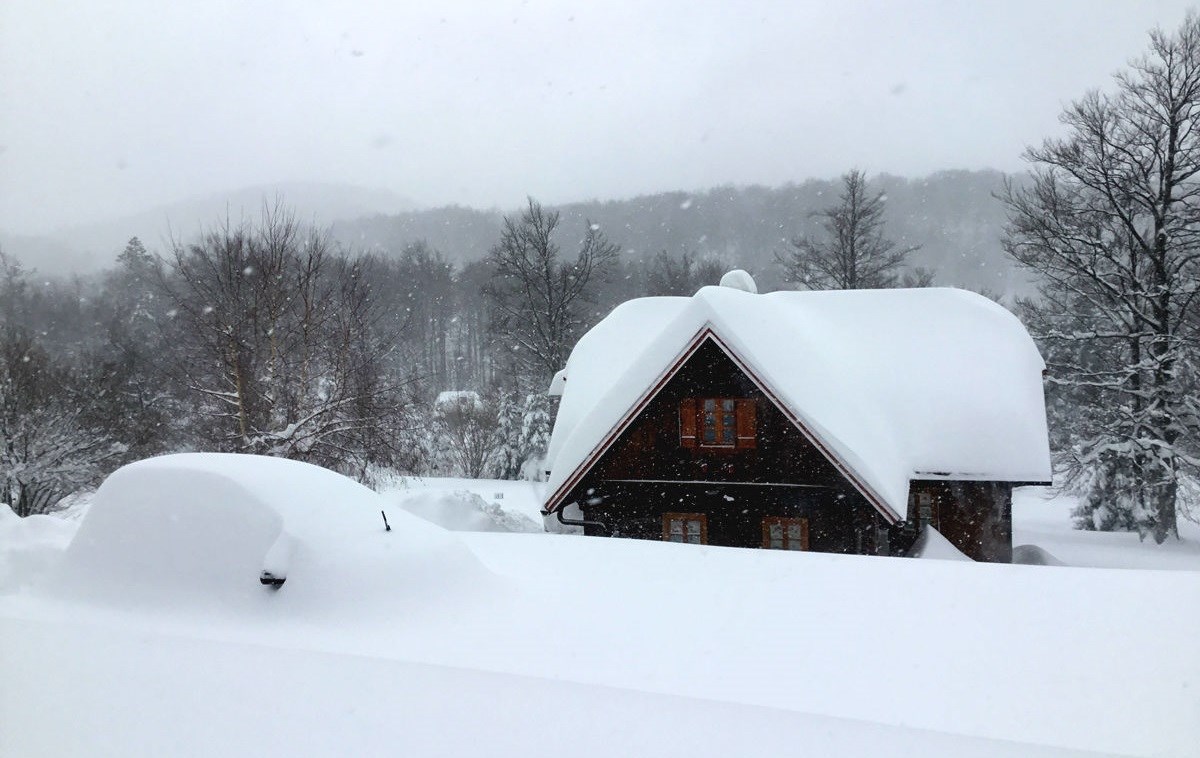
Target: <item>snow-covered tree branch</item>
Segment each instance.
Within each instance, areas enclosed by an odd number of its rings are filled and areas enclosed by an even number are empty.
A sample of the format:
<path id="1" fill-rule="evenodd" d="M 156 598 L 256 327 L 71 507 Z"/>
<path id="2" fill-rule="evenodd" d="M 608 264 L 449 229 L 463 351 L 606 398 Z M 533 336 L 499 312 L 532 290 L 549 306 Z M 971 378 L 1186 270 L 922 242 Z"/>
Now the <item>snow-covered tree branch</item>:
<path id="1" fill-rule="evenodd" d="M 1083 503 L 1077 515 L 1083 528 L 1134 529 L 1160 543 L 1177 532 L 1176 500 L 1182 471 L 1193 466 L 1197 443 L 1197 412 L 1189 388 L 1195 386 L 1195 361 L 1200 313 L 1196 296 L 1200 285 L 1200 99 L 1200 18 L 1192 13 L 1175 33 L 1152 32 L 1149 52 L 1116 77 L 1112 93 L 1093 92 L 1068 107 L 1061 117 L 1068 134 L 1026 151 L 1035 168 L 1031 185 L 1008 184 L 1003 196 L 1011 215 L 1005 244 L 1008 254 L 1040 276 L 1040 297 L 1023 302 L 1022 309 L 1031 331 L 1040 337 L 1050 372 L 1051 410 L 1067 479 L 1083 491 Z"/>

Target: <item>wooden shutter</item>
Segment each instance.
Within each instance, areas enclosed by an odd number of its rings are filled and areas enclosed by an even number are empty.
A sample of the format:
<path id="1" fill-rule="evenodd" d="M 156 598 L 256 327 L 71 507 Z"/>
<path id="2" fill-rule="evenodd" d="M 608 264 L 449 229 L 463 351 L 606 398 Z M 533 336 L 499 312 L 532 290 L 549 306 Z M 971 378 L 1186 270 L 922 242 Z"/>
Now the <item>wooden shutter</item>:
<path id="1" fill-rule="evenodd" d="M 756 401 L 752 399 L 746 399 L 736 401 L 736 448 L 757 448 L 756 427 Z"/>
<path id="2" fill-rule="evenodd" d="M 685 447 L 697 447 L 697 422 L 696 401 L 693 397 L 680 401 L 679 422 L 680 446 Z"/>

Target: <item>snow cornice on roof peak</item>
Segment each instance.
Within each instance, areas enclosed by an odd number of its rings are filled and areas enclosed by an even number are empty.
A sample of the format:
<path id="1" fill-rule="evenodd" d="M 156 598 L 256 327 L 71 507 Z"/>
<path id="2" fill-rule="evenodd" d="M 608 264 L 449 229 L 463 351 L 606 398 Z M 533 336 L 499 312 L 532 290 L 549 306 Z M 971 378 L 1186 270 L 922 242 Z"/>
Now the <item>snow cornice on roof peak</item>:
<path id="1" fill-rule="evenodd" d="M 752 294 L 758 294 L 757 286 L 751 275 L 747 272 L 741 269 L 734 269 L 723 275 L 720 281 L 719 286 L 743 291 Z"/>

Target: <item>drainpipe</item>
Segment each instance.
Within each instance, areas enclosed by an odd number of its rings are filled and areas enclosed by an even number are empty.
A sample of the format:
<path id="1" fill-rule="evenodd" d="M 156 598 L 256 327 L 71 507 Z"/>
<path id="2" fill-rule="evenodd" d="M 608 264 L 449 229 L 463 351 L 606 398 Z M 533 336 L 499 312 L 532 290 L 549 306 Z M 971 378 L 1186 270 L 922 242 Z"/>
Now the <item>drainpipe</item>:
<path id="1" fill-rule="evenodd" d="M 597 527 L 604 532 L 608 532 L 606 525 L 602 522 L 592 520 L 580 519 L 566 519 L 563 514 L 566 506 L 564 505 L 555 511 L 558 521 L 565 525 L 586 527 L 590 526 Z"/>

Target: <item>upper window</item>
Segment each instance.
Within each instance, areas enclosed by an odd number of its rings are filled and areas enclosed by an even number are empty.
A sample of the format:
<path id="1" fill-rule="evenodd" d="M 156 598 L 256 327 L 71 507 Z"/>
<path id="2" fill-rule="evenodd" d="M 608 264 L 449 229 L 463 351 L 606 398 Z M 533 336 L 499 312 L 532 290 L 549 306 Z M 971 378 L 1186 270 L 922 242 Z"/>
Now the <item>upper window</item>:
<path id="1" fill-rule="evenodd" d="M 706 446 L 736 446 L 736 417 L 735 413 L 736 405 L 734 399 L 715 399 L 709 398 L 702 401 L 700 444 Z"/>
<path id="2" fill-rule="evenodd" d="M 680 444 L 685 447 L 728 448 L 752 448 L 757 446 L 756 425 L 756 405 L 754 399 L 716 398 L 686 398 L 680 404 Z"/>

